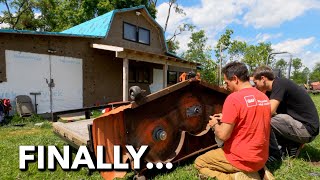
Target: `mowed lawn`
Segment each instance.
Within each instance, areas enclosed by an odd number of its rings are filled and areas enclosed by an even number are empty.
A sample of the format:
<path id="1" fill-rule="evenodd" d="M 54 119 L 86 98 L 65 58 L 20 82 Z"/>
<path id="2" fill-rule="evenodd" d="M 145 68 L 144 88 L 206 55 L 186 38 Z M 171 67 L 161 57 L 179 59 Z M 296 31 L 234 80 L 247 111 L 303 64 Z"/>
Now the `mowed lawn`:
<path id="1" fill-rule="evenodd" d="M 52 128 L 50 123 L 46 122 L 41 126 L 35 126 L 34 124 L 42 120 L 36 117 L 35 119 L 29 118 L 24 120 L 25 126 L 21 127 L 13 125 L 22 122 L 19 120 L 15 120 L 7 125 L 0 127 L 0 179 L 64 179 L 102 179 L 98 172 L 93 172 L 90 176 L 87 168 L 81 168 L 80 171 L 64 171 L 58 166 L 55 171 L 46 170 L 42 171 L 37 170 L 37 162 L 30 163 L 28 171 L 19 171 L 19 145 L 41 145 L 45 146 L 54 145 L 61 149 L 66 143 L 53 133 Z M 298 158 L 294 159 L 288 157 L 281 163 L 276 163 L 269 166 L 269 168 L 273 173 L 277 179 L 294 179 L 298 180 L 305 179 L 320 179 L 320 137 L 318 137 L 311 143 L 306 145 Z M 153 170 L 150 174 L 152 179 L 172 179 L 176 180 L 195 179 L 199 179 L 198 173 L 193 166 L 194 157 L 187 161 L 179 164 L 174 164 L 174 169 L 170 171 L 157 171 Z M 312 97 L 317 107 L 319 114 L 320 112 L 320 95 L 313 95 Z M 133 172 L 129 172 L 127 176 L 123 179 L 132 179 L 134 174 Z M 72 155 L 75 156 L 75 151 Z"/>

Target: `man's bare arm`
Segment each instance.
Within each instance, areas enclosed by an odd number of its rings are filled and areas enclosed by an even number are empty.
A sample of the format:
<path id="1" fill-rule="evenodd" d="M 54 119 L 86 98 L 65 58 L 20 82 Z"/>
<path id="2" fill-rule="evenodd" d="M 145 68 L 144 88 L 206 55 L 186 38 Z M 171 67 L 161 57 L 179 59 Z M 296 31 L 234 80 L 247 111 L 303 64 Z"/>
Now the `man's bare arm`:
<path id="1" fill-rule="evenodd" d="M 211 127 L 215 129 L 215 135 L 220 139 L 223 141 L 225 141 L 229 139 L 232 133 L 234 126 L 234 124 L 220 123 L 220 121 L 222 118 L 222 114 L 220 113 L 221 114 L 216 114 L 212 116 L 210 116 L 210 120 L 208 124 Z"/>
<path id="2" fill-rule="evenodd" d="M 271 99 L 270 101 L 271 107 L 271 115 L 275 114 L 278 107 L 280 103 L 281 102 L 275 99 Z"/>
<path id="3" fill-rule="evenodd" d="M 220 139 L 223 141 L 225 141 L 229 139 L 231 135 L 234 128 L 234 124 L 220 123 L 215 126 L 215 135 Z"/>

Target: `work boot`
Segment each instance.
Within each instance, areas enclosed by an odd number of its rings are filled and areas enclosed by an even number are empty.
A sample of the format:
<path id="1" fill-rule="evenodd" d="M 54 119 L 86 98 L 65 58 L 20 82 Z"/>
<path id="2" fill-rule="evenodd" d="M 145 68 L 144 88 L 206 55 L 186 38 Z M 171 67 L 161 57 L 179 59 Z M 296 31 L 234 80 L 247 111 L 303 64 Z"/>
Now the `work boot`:
<path id="1" fill-rule="evenodd" d="M 293 146 L 289 146 L 287 147 L 288 155 L 293 158 L 294 158 L 298 157 L 301 151 L 304 146 L 304 144 L 300 144 Z"/>
<path id="2" fill-rule="evenodd" d="M 288 156 L 292 158 L 294 158 L 298 157 L 301 151 L 304 146 L 304 144 L 293 142 L 289 142 L 291 143 L 286 144 L 284 149 L 284 153 L 287 157 Z"/>
<path id="3" fill-rule="evenodd" d="M 282 148 L 280 148 L 279 151 L 275 152 L 269 152 L 269 158 L 268 156 L 267 164 L 271 164 L 273 163 L 282 161 L 284 157 L 284 153 L 282 152 Z"/>

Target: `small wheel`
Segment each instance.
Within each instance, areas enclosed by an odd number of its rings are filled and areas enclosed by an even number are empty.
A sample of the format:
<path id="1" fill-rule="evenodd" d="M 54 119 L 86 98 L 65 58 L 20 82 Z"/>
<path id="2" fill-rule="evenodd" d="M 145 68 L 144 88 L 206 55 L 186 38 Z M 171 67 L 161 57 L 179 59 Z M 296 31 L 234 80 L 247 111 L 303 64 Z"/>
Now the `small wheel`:
<path id="1" fill-rule="evenodd" d="M 138 174 L 134 176 L 133 179 L 134 180 L 146 180 L 146 177 L 142 175 L 138 175 Z"/>
<path id="2" fill-rule="evenodd" d="M 140 87 L 138 86 L 134 86 L 130 87 L 129 91 L 129 95 L 132 100 L 139 100 L 142 96 L 142 91 Z"/>

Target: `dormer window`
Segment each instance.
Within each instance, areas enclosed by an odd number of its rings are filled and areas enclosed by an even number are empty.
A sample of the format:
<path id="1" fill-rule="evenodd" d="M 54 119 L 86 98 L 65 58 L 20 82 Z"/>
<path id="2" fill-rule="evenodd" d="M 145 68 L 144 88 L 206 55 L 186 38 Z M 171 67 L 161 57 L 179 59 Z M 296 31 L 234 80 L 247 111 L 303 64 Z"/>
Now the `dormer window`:
<path id="1" fill-rule="evenodd" d="M 150 45 L 150 30 L 140 27 L 137 26 L 129 23 L 124 22 L 123 25 L 123 38 L 127 40 L 136 42 L 148 45 Z"/>

